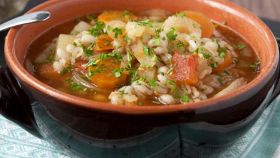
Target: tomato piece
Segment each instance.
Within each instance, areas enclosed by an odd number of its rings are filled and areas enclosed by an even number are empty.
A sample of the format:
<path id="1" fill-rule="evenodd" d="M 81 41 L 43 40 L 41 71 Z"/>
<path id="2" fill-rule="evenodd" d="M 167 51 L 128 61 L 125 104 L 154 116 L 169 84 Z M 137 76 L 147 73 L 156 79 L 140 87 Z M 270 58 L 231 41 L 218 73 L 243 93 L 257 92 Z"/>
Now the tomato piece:
<path id="1" fill-rule="evenodd" d="M 197 55 L 193 55 L 187 56 L 180 54 L 176 52 L 173 56 L 172 58 L 172 62 L 175 66 L 171 77 L 179 83 L 183 83 L 187 85 L 196 85 L 198 82 L 197 67 L 198 61 L 198 57 Z"/>
<path id="2" fill-rule="evenodd" d="M 101 21 L 105 23 L 113 20 L 120 20 L 126 22 L 128 22 L 130 20 L 136 20 L 137 18 L 136 16 L 131 13 L 126 14 L 124 11 L 105 11 L 98 16 L 98 21 Z"/>
<path id="3" fill-rule="evenodd" d="M 110 36 L 106 35 L 103 35 L 99 36 L 96 40 L 96 44 L 94 48 L 93 49 L 94 51 L 98 53 L 99 52 L 105 52 L 113 50 L 114 48 L 112 44 L 113 39 Z"/>
<path id="4" fill-rule="evenodd" d="M 211 37 L 213 33 L 215 28 L 213 24 L 210 19 L 203 14 L 198 12 L 192 11 L 184 11 L 185 14 L 186 12 L 186 16 L 191 19 L 195 21 L 200 24 L 202 31 L 202 37 Z"/>
<path id="5" fill-rule="evenodd" d="M 218 73 L 222 72 L 233 63 L 233 59 L 231 54 L 230 53 L 226 53 L 225 57 L 224 58 L 224 62 L 220 64 L 215 68 L 213 70 L 214 73 Z"/>

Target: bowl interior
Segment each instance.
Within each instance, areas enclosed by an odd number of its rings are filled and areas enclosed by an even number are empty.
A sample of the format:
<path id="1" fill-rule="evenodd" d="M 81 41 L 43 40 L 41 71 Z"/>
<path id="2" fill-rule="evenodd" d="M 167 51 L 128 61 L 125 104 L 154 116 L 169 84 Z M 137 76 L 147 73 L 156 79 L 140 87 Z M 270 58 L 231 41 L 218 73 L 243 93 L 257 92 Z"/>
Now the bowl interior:
<path id="1" fill-rule="evenodd" d="M 278 54 L 275 40 L 270 30 L 258 18 L 247 11 L 229 2 L 221 0 L 167 0 L 163 1 L 159 0 L 148 1 L 144 0 L 117 0 L 119 1 L 109 0 L 100 1 L 98 0 L 69 0 L 65 1 L 53 0 L 54 1 L 49 1 L 33 9 L 30 11 L 47 10 L 52 13 L 52 17 L 47 21 L 36 24 L 32 24 L 17 28 L 10 31 L 7 37 L 5 53 L 6 60 L 9 66 L 19 79 L 29 86 L 31 86 L 42 92 L 52 96 L 78 105 L 89 107 L 99 108 L 102 106 L 110 110 L 116 110 L 116 107 L 111 107 L 112 105 L 104 103 L 98 103 L 69 95 L 58 91 L 37 80 L 23 68 L 23 64 L 28 48 L 32 42 L 45 32 L 55 26 L 70 20 L 93 13 L 100 12 L 104 10 L 128 10 L 137 12 L 149 9 L 161 8 L 173 12 L 177 12 L 183 10 L 191 10 L 198 11 L 203 13 L 212 19 L 219 22 L 224 22 L 235 31 L 244 37 L 247 42 L 252 46 L 260 58 L 262 63 L 261 66 L 261 71 L 258 77 L 247 85 L 237 90 L 236 93 L 227 95 L 219 98 L 211 99 L 198 103 L 190 104 L 187 107 L 182 105 L 159 107 L 118 107 L 120 112 L 124 112 L 119 109 L 123 108 L 129 111 L 125 112 L 131 112 L 138 108 L 138 113 L 153 112 L 161 112 L 181 110 L 188 108 L 199 108 L 206 107 L 210 105 L 226 103 L 229 104 L 236 104 L 236 102 L 246 99 L 262 88 L 274 74 L 278 60 Z"/>

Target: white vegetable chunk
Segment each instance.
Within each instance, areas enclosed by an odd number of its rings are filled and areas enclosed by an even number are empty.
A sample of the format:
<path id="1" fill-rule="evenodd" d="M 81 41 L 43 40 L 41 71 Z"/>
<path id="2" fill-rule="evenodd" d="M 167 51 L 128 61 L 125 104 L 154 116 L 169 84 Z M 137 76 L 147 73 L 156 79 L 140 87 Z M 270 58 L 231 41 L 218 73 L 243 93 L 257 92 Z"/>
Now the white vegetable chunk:
<path id="1" fill-rule="evenodd" d="M 86 22 L 82 21 L 81 21 L 76 25 L 75 26 L 71 32 L 71 34 L 77 34 L 83 31 L 89 30 L 91 26 L 91 25 Z"/>
<path id="2" fill-rule="evenodd" d="M 60 73 L 67 64 L 69 61 L 70 63 L 71 54 L 66 51 L 66 49 L 69 44 L 73 44 L 75 37 L 71 35 L 60 34 L 57 41 L 57 44 L 55 58 L 55 62 L 53 64 L 54 70 Z"/>
<path id="3" fill-rule="evenodd" d="M 247 82 L 244 78 L 239 78 L 235 80 L 231 83 L 231 84 L 215 95 L 214 97 L 217 97 L 225 95 L 238 88 L 248 83 Z"/>
<path id="4" fill-rule="evenodd" d="M 156 63 L 155 57 L 154 59 L 153 57 L 155 56 L 145 54 L 144 51 L 144 46 L 141 41 L 138 41 L 137 44 L 131 46 L 131 47 L 133 54 L 138 61 L 139 61 L 142 67 L 153 67 Z"/>
<path id="5" fill-rule="evenodd" d="M 61 49 L 61 50 L 66 51 L 66 48 L 68 44 L 73 44 L 74 40 L 75 40 L 75 36 L 63 34 L 60 34 L 57 41 L 57 46 L 56 50 Z"/>
<path id="6" fill-rule="evenodd" d="M 175 30 L 181 33 L 190 33 L 188 34 L 197 33 L 200 37 L 201 33 L 201 29 L 199 24 L 193 20 L 186 17 L 171 16 L 167 18 L 163 24 L 163 29 L 166 33 L 172 29 L 173 28 L 177 29 Z"/>

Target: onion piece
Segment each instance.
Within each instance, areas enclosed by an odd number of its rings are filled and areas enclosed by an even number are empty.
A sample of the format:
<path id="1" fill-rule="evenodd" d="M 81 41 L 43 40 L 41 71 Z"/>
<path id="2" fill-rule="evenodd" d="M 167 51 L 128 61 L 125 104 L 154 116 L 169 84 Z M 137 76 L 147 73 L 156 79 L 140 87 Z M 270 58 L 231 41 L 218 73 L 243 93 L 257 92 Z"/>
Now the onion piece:
<path id="1" fill-rule="evenodd" d="M 98 92 L 105 93 L 110 93 L 110 91 L 103 89 L 99 88 L 87 81 L 82 78 L 78 72 L 74 71 L 73 70 L 72 77 L 73 81 L 74 81 L 90 89 L 92 89 Z"/>

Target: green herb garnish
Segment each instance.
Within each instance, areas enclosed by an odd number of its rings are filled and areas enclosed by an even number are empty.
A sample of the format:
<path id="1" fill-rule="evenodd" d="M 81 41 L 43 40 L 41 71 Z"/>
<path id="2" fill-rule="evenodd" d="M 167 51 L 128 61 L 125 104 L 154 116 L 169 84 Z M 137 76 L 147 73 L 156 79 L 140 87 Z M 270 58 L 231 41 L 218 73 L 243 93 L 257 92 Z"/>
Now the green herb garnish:
<path id="1" fill-rule="evenodd" d="M 184 48 L 186 45 L 184 42 L 180 41 L 177 43 L 177 47 L 180 48 Z"/>
<path id="2" fill-rule="evenodd" d="M 146 26 L 153 27 L 153 26 L 150 20 L 148 19 L 144 19 L 136 22 L 138 23 L 137 24 L 142 26 Z"/>
<path id="3" fill-rule="evenodd" d="M 181 98 L 181 102 L 186 103 L 187 103 L 191 100 L 190 99 L 188 95 L 186 91 Z"/>
<path id="4" fill-rule="evenodd" d="M 85 64 L 84 67 L 86 68 L 92 66 L 97 66 L 97 61 L 92 59 L 88 61 L 89 62 Z"/>
<path id="5" fill-rule="evenodd" d="M 46 62 L 49 63 L 53 63 L 55 59 L 55 54 L 51 54 L 47 57 Z"/>
<path id="6" fill-rule="evenodd" d="M 184 12 L 180 12 L 175 15 L 178 17 L 186 17 L 186 13 Z"/>
<path id="7" fill-rule="evenodd" d="M 150 54 L 150 48 L 146 47 L 148 46 L 143 46 L 143 50 L 145 55 L 149 56 Z"/>
<path id="8" fill-rule="evenodd" d="M 123 30 L 117 27 L 112 30 L 115 34 L 114 35 L 115 38 L 119 37 L 118 36 L 123 34 L 122 31 Z"/>
<path id="9" fill-rule="evenodd" d="M 103 53 L 98 56 L 99 59 L 102 60 L 110 58 L 114 58 L 120 61 L 123 59 L 122 55 L 115 51 L 114 51 L 110 53 Z"/>
<path id="10" fill-rule="evenodd" d="M 69 82 L 69 86 L 72 91 L 83 91 L 87 90 L 86 87 L 85 87 L 82 85 L 71 80 Z"/>
<path id="11" fill-rule="evenodd" d="M 212 63 L 209 65 L 213 68 L 217 68 L 218 66 L 217 62 L 213 62 L 215 63 Z"/>
<path id="12" fill-rule="evenodd" d="M 238 44 L 233 47 L 236 49 L 241 50 L 247 47 L 245 44 Z"/>
<path id="13" fill-rule="evenodd" d="M 132 57 L 129 51 L 127 53 L 127 57 L 128 67 L 131 68 L 132 66 Z"/>
<path id="14" fill-rule="evenodd" d="M 113 70 L 113 73 L 116 78 L 120 78 L 124 70 L 125 69 L 120 68 L 118 69 Z"/>
<path id="15" fill-rule="evenodd" d="M 224 58 L 227 52 L 227 48 L 225 47 L 219 47 L 218 50 L 219 56 L 223 58 Z"/>
<path id="16" fill-rule="evenodd" d="M 131 15 L 131 11 L 130 13 L 128 10 L 124 10 L 126 11 L 123 11 L 123 16 L 125 17 Z"/>
<path id="17" fill-rule="evenodd" d="M 59 73 L 62 75 L 63 75 L 72 71 L 72 66 L 70 65 L 66 67 Z"/>
<path id="18" fill-rule="evenodd" d="M 149 82 L 149 85 L 153 88 L 157 87 L 158 85 L 157 86 L 157 81 L 155 79 L 151 79 Z"/>
<path id="19" fill-rule="evenodd" d="M 95 26 L 92 27 L 90 31 L 91 34 L 96 37 L 99 36 L 104 33 L 104 30 L 103 29 L 105 28 L 105 24 L 103 22 L 97 21 Z"/>
<path id="20" fill-rule="evenodd" d="M 250 67 L 251 68 L 256 72 L 259 72 L 260 70 L 260 65 L 261 63 L 259 59 L 257 59 L 255 63 L 251 64 Z"/>
<path id="21" fill-rule="evenodd" d="M 169 41 L 170 40 L 171 41 L 176 40 L 177 34 L 176 33 L 176 29 L 174 27 L 172 28 L 171 29 L 166 35 Z"/>

